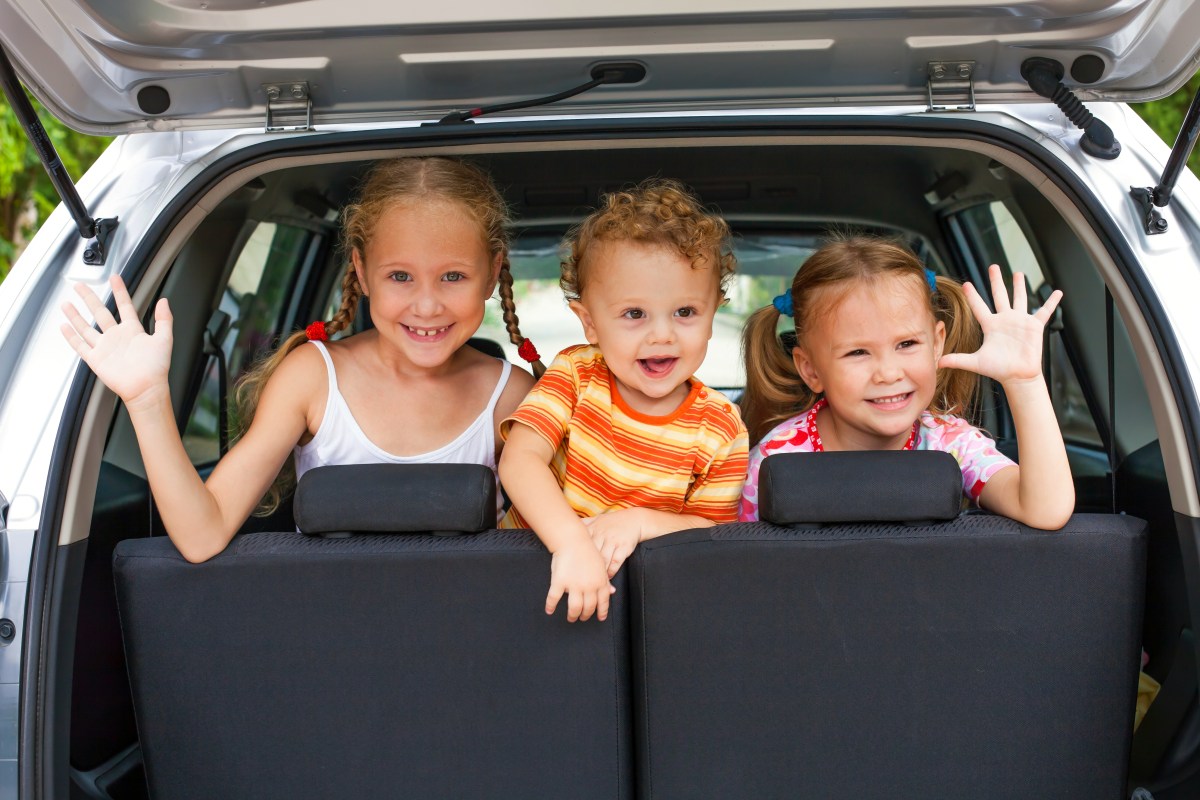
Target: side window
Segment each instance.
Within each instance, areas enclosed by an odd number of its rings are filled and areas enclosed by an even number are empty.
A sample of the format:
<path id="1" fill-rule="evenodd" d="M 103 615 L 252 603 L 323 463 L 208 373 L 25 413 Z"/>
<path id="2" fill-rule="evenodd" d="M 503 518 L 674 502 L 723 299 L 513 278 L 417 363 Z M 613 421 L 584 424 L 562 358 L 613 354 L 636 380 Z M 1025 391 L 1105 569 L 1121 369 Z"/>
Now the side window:
<path id="1" fill-rule="evenodd" d="M 297 291 L 311 271 L 320 237 L 307 229 L 271 222 L 258 222 L 245 240 L 217 309 L 230 317 L 216 344 L 221 353 L 209 357 L 197 397 L 184 431 L 184 445 L 192 463 L 198 466 L 215 462 L 220 454 L 220 391 L 223 367 L 229 399 L 236 380 L 272 347 L 285 326 L 296 313 Z"/>
<path id="2" fill-rule="evenodd" d="M 1053 288 L 1048 285 L 1040 263 L 1024 232 L 1003 202 L 996 201 L 988 204 L 975 206 L 958 213 L 951 220 L 951 227 L 964 249 L 970 278 L 985 294 L 989 291 L 986 276 L 987 267 L 992 263 L 999 264 L 1009 287 L 1013 273 L 1021 272 L 1025 275 L 1031 308 L 1040 305 Z M 1045 357 L 1045 369 L 1050 385 L 1051 398 L 1064 438 L 1068 443 L 1101 448 L 1103 443 L 1087 403 L 1084 390 L 1078 379 L 1067 342 L 1059 326 L 1052 319 Z"/>

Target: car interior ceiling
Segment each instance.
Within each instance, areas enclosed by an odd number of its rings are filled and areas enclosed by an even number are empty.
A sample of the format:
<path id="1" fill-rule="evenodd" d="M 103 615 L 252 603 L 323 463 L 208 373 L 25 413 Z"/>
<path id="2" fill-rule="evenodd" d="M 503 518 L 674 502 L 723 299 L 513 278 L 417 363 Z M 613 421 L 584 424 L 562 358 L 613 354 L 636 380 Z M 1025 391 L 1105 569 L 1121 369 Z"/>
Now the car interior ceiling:
<path id="1" fill-rule="evenodd" d="M 1066 292 L 1061 335 L 1100 435 L 1109 435 L 1104 280 L 1071 224 L 1038 187 L 968 146 L 903 146 L 889 143 L 805 146 L 751 144 L 507 152 L 476 155 L 502 188 L 519 227 L 562 230 L 593 207 L 600 195 L 650 176 L 678 177 L 729 219 L 735 232 L 761 226 L 806 230 L 891 230 L 927 244 L 950 275 L 971 278 L 971 263 L 957 243 L 947 219 L 960 209 L 1000 201 L 1013 212 L 1051 283 Z M 113 591 L 112 554 L 118 540 L 159 534 L 128 417 L 120 410 L 107 437 L 79 594 L 69 745 L 74 797 L 129 798 L 145 796 L 135 757 L 137 738 Z M 220 201 L 180 249 L 160 287 L 175 315 L 171 394 L 182 424 L 196 399 L 197 377 L 205 370 L 204 331 L 254 221 L 286 221 L 322 234 L 317 267 L 295 291 L 304 294 L 283 322 L 287 330 L 316 317 L 342 269 L 335 246 L 337 210 L 348 201 L 369 163 L 361 161 L 322 162 L 263 173 Z M 1103 447 L 1088 452 L 1100 466 L 1099 476 L 1077 475 L 1080 509 L 1127 512 L 1150 521 L 1144 648 L 1151 658 L 1146 671 L 1160 681 L 1168 681 L 1190 627 L 1183 569 L 1163 464 L 1147 392 L 1128 334 L 1118 318 L 1116 329 L 1116 448 L 1121 458 L 1115 481 L 1109 481 Z M 1200 768 L 1200 721 L 1194 713 L 1172 723 L 1180 732 L 1146 758 L 1130 780 L 1178 784 Z M 287 530 L 287 517 L 252 523 L 246 530 Z M 1006 415 L 1001 395 L 987 424 L 1003 433 Z M 108 771 L 118 782 L 108 788 L 94 776 Z"/>

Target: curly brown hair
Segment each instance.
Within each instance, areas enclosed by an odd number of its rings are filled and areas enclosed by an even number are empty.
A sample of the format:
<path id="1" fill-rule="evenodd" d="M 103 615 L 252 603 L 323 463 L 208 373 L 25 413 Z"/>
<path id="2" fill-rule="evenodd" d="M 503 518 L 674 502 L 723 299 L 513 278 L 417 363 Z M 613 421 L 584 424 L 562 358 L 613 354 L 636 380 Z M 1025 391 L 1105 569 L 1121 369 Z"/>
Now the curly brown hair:
<path id="1" fill-rule="evenodd" d="M 667 246 L 689 260 L 695 269 L 716 267 L 722 298 L 736 268 L 736 260 L 730 248 L 730 230 L 723 218 L 705 210 L 695 195 L 680 182 L 667 179 L 649 179 L 630 189 L 604 195 L 601 206 L 568 232 L 563 244 L 568 253 L 561 263 L 560 285 L 568 300 L 578 300 L 585 286 L 588 272 L 586 254 L 594 243 L 602 241 L 632 241 Z"/>

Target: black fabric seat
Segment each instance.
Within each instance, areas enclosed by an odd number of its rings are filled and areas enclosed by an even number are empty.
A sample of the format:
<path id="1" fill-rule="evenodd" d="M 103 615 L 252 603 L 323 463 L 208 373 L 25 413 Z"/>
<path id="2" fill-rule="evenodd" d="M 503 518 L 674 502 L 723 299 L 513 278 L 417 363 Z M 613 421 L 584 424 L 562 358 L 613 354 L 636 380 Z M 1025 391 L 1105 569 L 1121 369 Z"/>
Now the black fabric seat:
<path id="1" fill-rule="evenodd" d="M 631 564 L 632 625 L 635 642 L 635 709 L 639 795 L 643 797 L 1000 798 L 1115 798 L 1125 796 L 1139 658 L 1145 537 L 1143 521 L 1110 515 L 1076 515 L 1060 533 L 1035 531 L 1003 517 L 975 514 L 933 524 L 850 523 L 798 530 L 761 522 L 674 534 L 641 544 Z"/>
<path id="2" fill-rule="evenodd" d="M 122 542 L 114 559 L 119 609 L 150 793 L 156 799 L 235 797 L 274 798 L 520 797 L 629 798 L 633 790 L 627 609 L 621 576 L 610 620 L 604 624 L 567 624 L 563 607 L 554 618 L 543 613 L 551 557 L 530 532 L 492 530 L 469 536 L 383 535 L 326 538 L 298 533 L 262 533 L 236 538 L 226 552 L 203 564 L 188 564 L 165 538 Z"/>

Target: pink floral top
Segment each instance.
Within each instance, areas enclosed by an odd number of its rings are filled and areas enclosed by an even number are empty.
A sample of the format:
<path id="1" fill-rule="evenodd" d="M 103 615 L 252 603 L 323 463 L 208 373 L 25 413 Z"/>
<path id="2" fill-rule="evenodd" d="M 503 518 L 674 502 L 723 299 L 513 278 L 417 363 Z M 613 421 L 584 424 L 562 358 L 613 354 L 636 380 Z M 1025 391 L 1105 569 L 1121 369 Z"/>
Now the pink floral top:
<path id="1" fill-rule="evenodd" d="M 945 451 L 954 456 L 962 469 L 964 495 L 976 504 L 988 480 L 1000 470 L 1015 463 L 997 449 L 992 439 L 963 419 L 953 416 L 936 416 L 925 410 L 920 416 L 904 449 Z M 787 420 L 772 429 L 750 452 L 747 480 L 744 485 L 739 511 L 739 521 L 758 521 L 758 476 L 763 459 L 772 454 L 796 452 L 820 452 L 824 450 L 816 424 L 816 413 L 826 404 L 823 399 L 808 411 Z"/>

